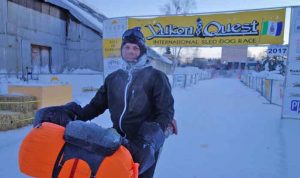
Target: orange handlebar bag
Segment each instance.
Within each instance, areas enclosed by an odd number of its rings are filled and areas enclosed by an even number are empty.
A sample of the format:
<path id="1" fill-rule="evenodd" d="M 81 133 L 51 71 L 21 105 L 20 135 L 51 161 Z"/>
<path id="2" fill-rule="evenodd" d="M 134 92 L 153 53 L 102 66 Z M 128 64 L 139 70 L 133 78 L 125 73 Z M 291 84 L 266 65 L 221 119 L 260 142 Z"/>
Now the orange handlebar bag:
<path id="1" fill-rule="evenodd" d="M 19 167 L 22 173 L 32 177 L 45 178 L 50 178 L 54 177 L 63 178 L 90 178 L 92 170 L 87 160 L 74 157 L 64 161 L 64 155 L 67 155 L 65 147 L 66 143 L 64 137 L 65 128 L 55 124 L 44 122 L 38 127 L 31 130 L 21 144 L 19 152 Z M 138 178 L 138 164 L 134 162 L 130 153 L 122 144 L 112 155 L 104 157 L 95 175 L 96 178 Z M 58 164 L 59 168 L 57 174 L 53 174 L 56 170 Z"/>

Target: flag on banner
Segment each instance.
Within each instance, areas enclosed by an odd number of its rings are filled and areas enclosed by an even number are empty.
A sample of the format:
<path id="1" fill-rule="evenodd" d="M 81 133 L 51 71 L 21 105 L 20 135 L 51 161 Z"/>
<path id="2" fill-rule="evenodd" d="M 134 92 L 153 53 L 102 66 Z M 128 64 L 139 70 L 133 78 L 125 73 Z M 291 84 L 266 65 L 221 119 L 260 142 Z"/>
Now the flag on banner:
<path id="1" fill-rule="evenodd" d="M 283 24 L 282 21 L 278 22 L 270 21 L 265 21 L 263 22 L 262 35 L 275 36 L 280 36 L 281 32 L 282 32 L 282 28 Z"/>

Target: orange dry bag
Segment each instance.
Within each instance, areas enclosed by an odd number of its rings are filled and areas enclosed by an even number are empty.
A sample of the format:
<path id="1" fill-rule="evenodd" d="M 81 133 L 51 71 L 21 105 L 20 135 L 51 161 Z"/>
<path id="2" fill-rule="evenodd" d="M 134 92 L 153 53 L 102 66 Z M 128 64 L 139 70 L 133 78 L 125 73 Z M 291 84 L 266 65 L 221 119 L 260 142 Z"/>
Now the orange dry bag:
<path id="1" fill-rule="evenodd" d="M 19 165 L 21 172 L 32 177 L 49 178 L 55 177 L 64 178 L 68 177 L 77 178 L 88 178 L 92 177 L 101 178 L 138 178 L 138 164 L 133 162 L 132 156 L 126 148 L 120 145 L 117 150 L 112 155 L 106 156 L 102 156 L 101 162 L 94 173 L 93 172 L 92 164 L 99 162 L 96 158 L 101 157 L 96 153 L 89 153 L 85 150 L 79 148 L 75 145 L 71 145 L 64 140 L 65 128 L 55 124 L 44 122 L 38 127 L 32 129 L 22 142 L 19 153 Z M 82 156 L 85 151 L 89 156 L 86 157 Z M 93 158 L 90 160 L 86 159 L 88 158 Z M 72 154 L 68 153 L 72 151 Z"/>

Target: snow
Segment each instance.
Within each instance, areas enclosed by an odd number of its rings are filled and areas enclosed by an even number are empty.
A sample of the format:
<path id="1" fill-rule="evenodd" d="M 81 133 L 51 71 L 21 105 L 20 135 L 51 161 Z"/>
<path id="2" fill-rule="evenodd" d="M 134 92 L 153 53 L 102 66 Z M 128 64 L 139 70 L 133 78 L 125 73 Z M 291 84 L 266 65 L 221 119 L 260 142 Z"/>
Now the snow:
<path id="1" fill-rule="evenodd" d="M 69 10 L 71 13 L 73 15 L 85 24 L 89 26 L 95 30 L 99 32 L 102 32 L 103 28 L 103 22 L 99 21 L 98 19 L 94 17 L 89 13 L 78 7 L 74 4 L 68 0 L 46 0 L 46 1 L 60 6 L 64 8 Z M 97 13 L 101 14 L 98 12 L 97 12 Z"/>
<path id="2" fill-rule="evenodd" d="M 175 100 L 175 115 L 179 129 L 179 136 L 172 136 L 167 139 L 160 156 L 155 175 L 156 178 L 296 178 L 300 177 L 300 153 L 300 145 L 298 136 L 300 135 L 300 121 L 296 120 L 281 120 L 281 106 L 267 104 L 266 100 L 258 93 L 254 90 L 248 88 L 237 79 L 218 78 L 210 80 L 204 80 L 198 83 L 198 85 L 186 88 L 174 88 L 173 93 Z M 31 126 L 9 131 L 0 132 L 0 177 L 11 177 L 15 178 L 28 177 L 20 173 L 18 166 L 18 150 L 22 140 L 30 130 Z M 73 95 L 74 99 L 82 105 L 87 104 L 96 92 L 82 92 L 81 89 L 88 86 L 98 87 L 103 81 L 100 75 L 58 75 L 59 82 L 67 82 L 73 86 L 74 91 Z M 104 114 L 92 121 L 104 127 L 110 127 L 109 113 L 105 112 Z M 0 78 L 0 92 L 5 90 L 4 85 L 8 83 L 16 83 L 18 80 L 11 78 Z M 49 83 L 51 77 L 44 76 L 43 81 Z"/>
<path id="3" fill-rule="evenodd" d="M 101 74 L 103 73 L 94 70 L 88 69 L 73 69 L 69 70 L 66 70 L 62 73 L 67 74 Z"/>
<path id="4" fill-rule="evenodd" d="M 90 14 L 79 8 L 72 3 L 67 0 L 62 0 L 62 1 L 77 12 L 78 12 L 88 21 L 95 25 L 100 29 L 102 30 L 103 28 L 103 22 L 101 22 Z"/>
<path id="5" fill-rule="evenodd" d="M 226 177 L 233 178 L 257 178 L 261 177 L 272 178 L 281 178 L 286 177 L 285 161 L 282 132 L 288 131 L 287 128 L 280 128 L 283 122 L 291 122 L 287 120 L 284 121 L 280 120 L 280 107 L 273 105 L 264 104 L 266 101 L 255 91 L 247 88 L 234 79 L 215 79 L 200 82 L 198 86 L 184 90 L 174 90 L 175 97 L 176 117 L 178 121 L 179 129 L 179 136 L 170 138 L 165 145 L 158 167 L 156 177 L 197 178 L 195 177 L 216 178 Z M 300 128 L 300 122 L 297 123 Z"/>
<path id="6" fill-rule="evenodd" d="M 284 80 L 284 76 L 278 73 L 278 71 L 260 71 L 262 72 L 249 71 L 249 73 L 247 73 L 254 77 L 263 78 L 277 80 Z"/>
<path id="7" fill-rule="evenodd" d="M 2 75 L 0 75 L 0 94 L 3 94 L 8 93 L 8 85 L 14 85 L 35 86 L 44 86 L 59 85 L 63 85 L 68 84 L 72 86 L 73 92 L 73 98 L 76 100 L 78 97 L 78 95 L 82 95 L 82 89 L 85 88 L 99 88 L 103 82 L 103 78 L 102 73 L 96 73 L 91 70 L 81 69 L 83 70 L 76 70 L 71 73 L 67 74 L 49 75 L 40 75 L 38 80 L 21 81 L 21 80 L 11 77 L 5 77 Z M 51 81 L 52 78 L 56 78 L 59 80 L 57 81 Z"/>
<path id="8" fill-rule="evenodd" d="M 174 71 L 174 74 L 188 74 L 186 75 L 191 74 L 189 75 L 203 73 L 209 74 L 213 72 L 212 71 L 211 69 L 200 69 L 197 67 L 188 66 L 186 67 L 176 67 Z"/>
<path id="9" fill-rule="evenodd" d="M 173 62 L 169 59 L 167 57 L 163 56 L 158 53 L 153 49 L 149 47 L 147 48 L 147 52 L 150 57 L 152 56 L 153 58 L 161 61 L 168 64 L 172 64 Z"/>
<path id="10" fill-rule="evenodd" d="M 179 67 L 175 68 L 174 74 L 189 74 L 198 73 L 199 71 L 203 71 L 202 70 L 196 67 L 193 67 L 189 66 L 187 67 Z"/>

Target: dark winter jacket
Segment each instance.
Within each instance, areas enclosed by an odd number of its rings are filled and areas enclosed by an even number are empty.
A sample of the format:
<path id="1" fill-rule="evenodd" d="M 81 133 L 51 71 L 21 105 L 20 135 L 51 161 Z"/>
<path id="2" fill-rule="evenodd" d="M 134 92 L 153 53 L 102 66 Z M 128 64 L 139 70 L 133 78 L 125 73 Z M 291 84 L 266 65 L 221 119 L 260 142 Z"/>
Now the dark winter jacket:
<path id="1" fill-rule="evenodd" d="M 129 139 L 134 137 L 143 122 L 147 121 L 152 122 L 158 122 L 163 131 L 174 117 L 174 101 L 171 92 L 171 88 L 167 76 L 162 72 L 153 68 L 147 64 L 147 60 L 145 56 L 143 56 L 141 61 L 134 65 L 127 64 L 126 69 L 121 69 L 114 72 L 107 76 L 104 83 L 90 102 L 89 104 L 84 107 L 79 115 L 80 120 L 89 120 L 103 113 L 107 109 L 109 109 L 114 128 L 122 135 L 126 135 Z"/>

